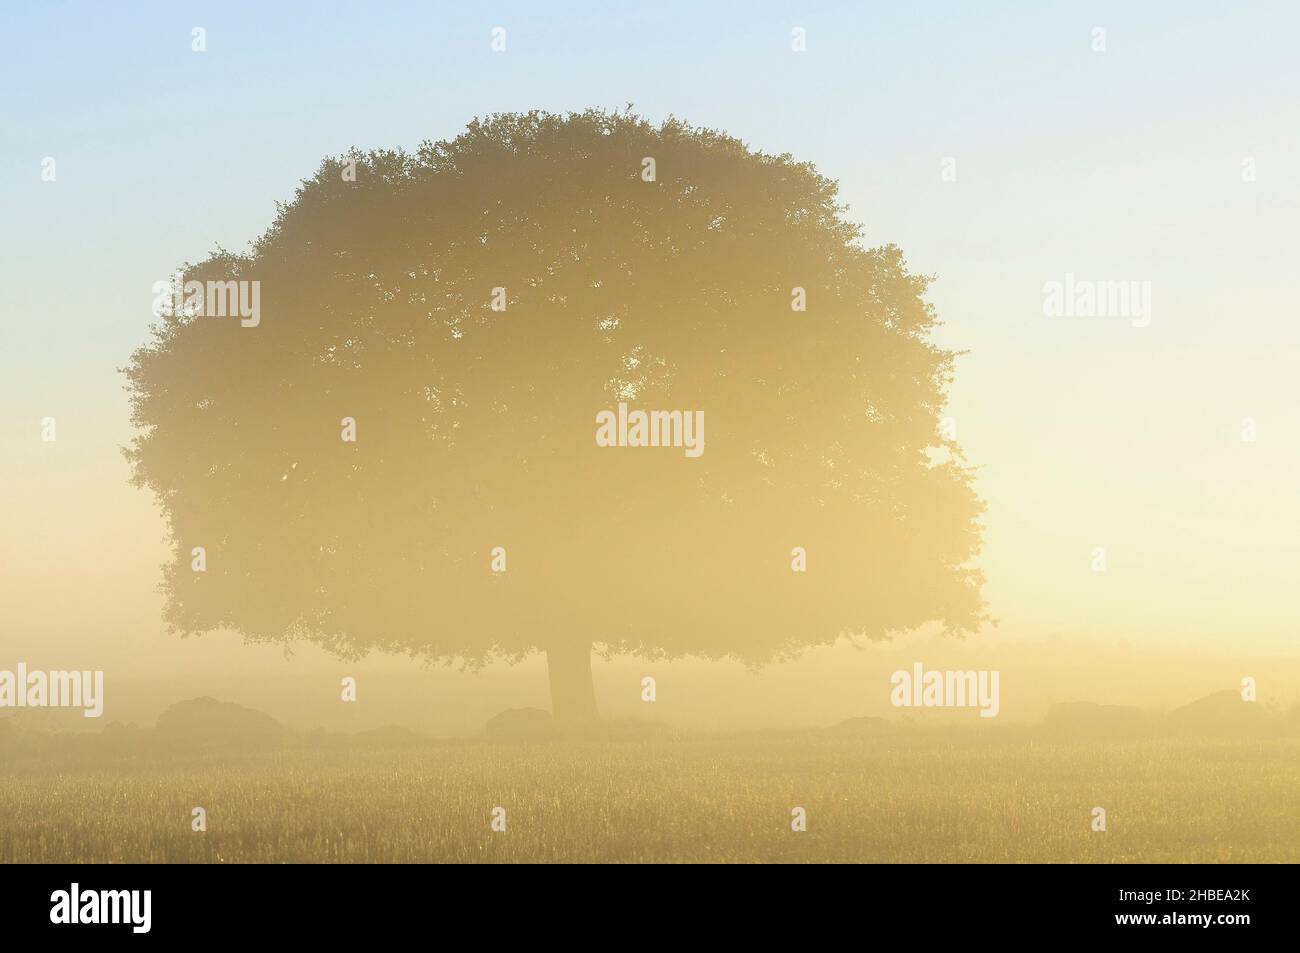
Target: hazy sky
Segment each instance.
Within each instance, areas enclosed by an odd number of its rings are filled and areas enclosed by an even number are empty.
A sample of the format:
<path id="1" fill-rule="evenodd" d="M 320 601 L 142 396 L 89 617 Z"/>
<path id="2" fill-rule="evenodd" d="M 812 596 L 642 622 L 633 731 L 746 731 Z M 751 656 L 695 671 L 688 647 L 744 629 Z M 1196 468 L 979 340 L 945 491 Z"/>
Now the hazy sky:
<path id="1" fill-rule="evenodd" d="M 989 506 L 984 567 L 999 640 L 1096 639 L 1154 646 L 1289 651 L 1296 645 L 1300 510 L 1300 267 L 1300 74 L 1294 64 L 1300 5 L 1262 2 L 1224 11 L 1222 3 L 603 3 L 349 3 L 6 3 L 0 10 L 0 101 L 6 128 L 0 159 L 0 518 L 0 647 L 67 655 L 84 646 L 190 663 L 196 656 L 164 651 L 155 590 L 165 546 L 151 499 L 126 485 L 127 409 L 118 368 L 145 338 L 153 283 L 220 244 L 241 251 L 326 154 L 454 137 L 471 118 L 496 111 L 616 107 L 718 127 L 769 153 L 790 152 L 841 183 L 842 198 L 872 244 L 899 243 L 915 270 L 932 274 L 944 345 L 971 352 L 960 361 L 950 409 Z M 1152 282 L 1151 323 L 1043 315 L 1043 284 L 1065 277 Z M 57 418 L 59 441 L 39 442 L 40 419 Z M 490 51 L 490 30 L 507 29 L 507 52 Z M 207 52 L 191 51 L 191 28 L 206 28 Z M 1106 547 L 1108 571 L 1092 572 L 1092 549 Z M 807 30 L 807 52 L 791 51 L 792 28 Z M 43 158 L 57 160 L 57 182 L 41 181 Z M 1244 417 L 1255 418 L 1258 439 L 1241 440 Z M 955 158 L 956 182 L 940 180 L 946 157 Z M 1105 52 L 1093 51 L 1095 27 L 1105 29 Z M 1255 181 L 1242 181 L 1244 159 L 1254 160 Z"/>

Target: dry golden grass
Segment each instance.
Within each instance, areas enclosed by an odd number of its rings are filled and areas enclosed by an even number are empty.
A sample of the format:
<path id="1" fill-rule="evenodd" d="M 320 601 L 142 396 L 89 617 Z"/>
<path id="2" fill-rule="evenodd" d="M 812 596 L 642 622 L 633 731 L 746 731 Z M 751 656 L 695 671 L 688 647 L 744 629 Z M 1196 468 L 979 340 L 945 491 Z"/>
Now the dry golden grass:
<path id="1" fill-rule="evenodd" d="M 469 743 L 374 751 L 294 749 L 256 754 L 206 755 L 183 762 L 95 768 L 0 768 L 0 862 L 655 862 L 1295 862 L 1300 860 L 1300 738 L 1241 741 L 1149 739 L 1119 742 L 1051 743 L 1029 733 L 1000 736 L 923 734 L 878 738 L 809 733 L 530 745 Z M 508 810 L 508 832 L 491 832 L 490 813 L 497 804 Z M 208 809 L 208 832 L 190 830 L 191 807 Z M 791 807 L 807 808 L 807 832 L 790 831 Z M 1090 810 L 1106 807 L 1108 831 L 1090 832 Z"/>

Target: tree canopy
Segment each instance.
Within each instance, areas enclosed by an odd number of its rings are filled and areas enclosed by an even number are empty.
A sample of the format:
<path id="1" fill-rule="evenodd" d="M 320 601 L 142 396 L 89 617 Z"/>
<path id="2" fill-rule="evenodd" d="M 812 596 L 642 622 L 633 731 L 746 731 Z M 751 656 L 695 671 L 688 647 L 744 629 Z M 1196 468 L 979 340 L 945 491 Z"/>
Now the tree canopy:
<path id="1" fill-rule="evenodd" d="M 981 505 L 958 447 L 939 431 L 954 356 L 929 340 L 938 318 L 925 299 L 928 278 L 910 273 L 898 247 L 867 248 L 837 202 L 836 186 L 807 163 L 754 152 L 729 135 L 671 120 L 656 126 L 631 113 L 499 114 L 415 151 L 355 152 L 323 162 L 245 255 L 221 251 L 183 271 L 185 280 L 260 282 L 260 322 L 168 311 L 125 369 L 137 436 L 127 451 L 137 484 L 153 491 L 166 514 L 175 556 L 163 573 L 169 626 L 183 634 L 227 628 L 254 640 L 311 639 L 345 656 L 380 648 L 474 663 L 564 644 L 660 657 L 686 654 L 763 661 L 848 634 L 875 639 L 934 620 L 962 632 L 984 620 L 980 574 L 969 564 L 979 550 Z M 704 411 L 705 451 L 696 458 L 671 447 L 598 447 L 596 414 L 622 402 L 634 409 Z M 191 550 L 206 548 L 206 571 L 192 571 Z M 806 550 L 807 571 L 792 571 L 793 547 Z M 505 549 L 506 572 L 493 572 L 493 548 Z M 343 418 L 355 420 L 355 441 L 340 439 Z"/>

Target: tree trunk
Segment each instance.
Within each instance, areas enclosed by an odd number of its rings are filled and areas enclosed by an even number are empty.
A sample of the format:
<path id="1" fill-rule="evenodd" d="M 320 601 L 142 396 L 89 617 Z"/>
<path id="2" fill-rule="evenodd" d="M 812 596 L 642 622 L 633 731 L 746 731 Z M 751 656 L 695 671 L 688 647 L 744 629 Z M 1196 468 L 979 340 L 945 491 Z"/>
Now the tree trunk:
<path id="1" fill-rule="evenodd" d="M 552 715 L 558 725 L 567 726 L 595 723 L 599 718 L 595 697 L 591 665 L 591 642 L 582 642 L 557 645 L 547 649 L 548 671 L 552 705 Z"/>

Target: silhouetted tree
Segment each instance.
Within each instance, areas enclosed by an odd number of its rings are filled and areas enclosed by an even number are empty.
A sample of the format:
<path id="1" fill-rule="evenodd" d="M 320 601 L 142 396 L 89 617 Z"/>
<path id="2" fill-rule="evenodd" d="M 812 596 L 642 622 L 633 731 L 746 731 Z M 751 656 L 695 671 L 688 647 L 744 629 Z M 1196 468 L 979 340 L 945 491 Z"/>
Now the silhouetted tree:
<path id="1" fill-rule="evenodd" d="M 164 571 L 168 625 L 180 633 L 230 628 L 253 640 L 311 639 L 344 656 L 377 648 L 472 663 L 547 651 L 554 713 L 563 720 L 595 717 L 590 651 L 771 660 L 846 634 L 875 639 L 934 620 L 964 631 L 982 622 L 981 577 L 967 565 L 979 548 L 981 506 L 957 447 L 940 433 L 940 416 L 954 356 L 928 341 L 937 316 L 923 298 L 928 279 L 908 273 L 897 247 L 864 248 L 836 202 L 836 186 L 807 164 L 752 152 L 731 136 L 671 120 L 657 127 L 634 115 L 592 111 L 561 117 L 537 112 L 475 121 L 453 141 L 326 160 L 245 256 L 220 252 L 184 273 L 185 281 L 260 281 L 261 323 L 167 312 L 125 370 L 138 434 L 128 452 L 136 484 L 153 490 L 167 517 L 176 556 Z M 622 401 L 634 408 L 705 412 L 704 454 L 693 459 L 677 448 L 597 447 L 597 413 Z M 807 572 L 792 571 L 794 546 L 807 550 Z M 205 547 L 207 571 L 193 572 L 191 550 Z M 492 549 L 505 549 L 506 572 L 492 572 Z M 343 417 L 356 420 L 356 441 L 341 440 Z"/>

